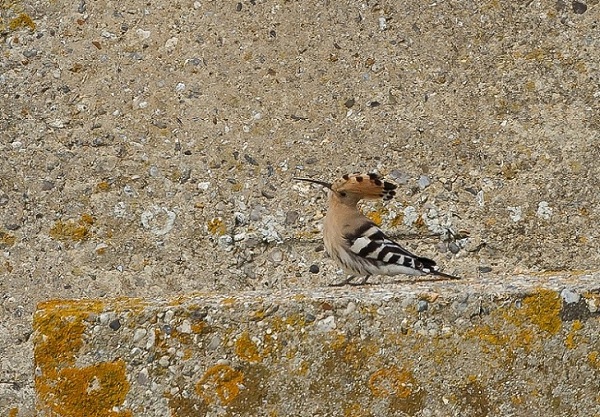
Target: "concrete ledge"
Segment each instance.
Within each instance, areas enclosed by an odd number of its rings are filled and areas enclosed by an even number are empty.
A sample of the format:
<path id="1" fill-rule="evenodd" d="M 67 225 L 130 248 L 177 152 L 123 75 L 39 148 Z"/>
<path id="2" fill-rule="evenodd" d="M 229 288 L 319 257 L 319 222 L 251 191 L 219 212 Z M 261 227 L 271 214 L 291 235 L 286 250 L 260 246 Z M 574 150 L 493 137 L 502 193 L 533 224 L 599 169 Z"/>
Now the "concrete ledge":
<path id="1" fill-rule="evenodd" d="M 132 299 L 98 300 L 57 300 L 40 303 L 34 318 L 37 404 L 40 416 L 305 416 L 562 415 L 598 415 L 600 400 L 600 282 L 598 274 L 573 277 L 523 278 L 477 284 L 438 282 L 400 283 L 384 286 L 231 294 L 195 294 L 166 302 Z"/>

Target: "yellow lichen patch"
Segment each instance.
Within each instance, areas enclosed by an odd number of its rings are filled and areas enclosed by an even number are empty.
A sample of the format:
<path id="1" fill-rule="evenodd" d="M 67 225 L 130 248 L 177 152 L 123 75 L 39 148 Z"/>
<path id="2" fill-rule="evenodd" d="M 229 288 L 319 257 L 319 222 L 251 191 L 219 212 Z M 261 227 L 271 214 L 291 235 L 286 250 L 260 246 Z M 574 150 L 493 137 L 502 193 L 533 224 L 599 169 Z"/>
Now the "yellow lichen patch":
<path id="1" fill-rule="evenodd" d="M 252 340 L 249 335 L 245 330 L 235 342 L 235 351 L 238 356 L 242 359 L 251 362 L 258 362 L 261 358 L 258 347 Z"/>
<path id="2" fill-rule="evenodd" d="M 306 326 L 306 319 L 304 315 L 298 314 L 292 314 L 285 317 L 273 316 L 270 322 L 271 328 L 276 332 L 282 332 L 286 330 L 293 329 L 298 330 Z"/>
<path id="3" fill-rule="evenodd" d="M 404 219 L 404 215 L 403 213 L 399 213 L 391 220 L 390 225 L 393 228 L 398 226 L 402 224 Z"/>
<path id="4" fill-rule="evenodd" d="M 52 227 L 49 232 L 50 237 L 56 240 L 66 241 L 70 240 L 76 242 L 85 240 L 91 236 L 91 232 L 90 227 L 94 221 L 92 216 L 86 213 L 85 212 L 77 222 L 71 219 L 66 221 L 58 220 Z"/>
<path id="5" fill-rule="evenodd" d="M 477 325 L 472 328 L 466 332 L 465 336 L 468 338 L 477 338 L 483 342 L 484 342 L 484 346 L 494 345 L 492 346 L 503 346 L 508 345 L 509 337 L 501 332 L 491 328 L 489 325 Z"/>
<path id="6" fill-rule="evenodd" d="M 16 237 L 14 235 L 1 231 L 0 232 L 0 248 L 4 248 L 8 247 L 13 246 L 16 241 Z"/>
<path id="7" fill-rule="evenodd" d="M 211 367 L 206 371 L 195 387 L 196 393 L 202 397 L 207 404 L 212 404 L 218 399 L 222 405 L 226 405 L 232 402 L 240 393 L 240 387 L 244 381 L 244 374 L 240 371 L 236 370 L 229 366 L 224 364 L 219 364 Z"/>
<path id="8" fill-rule="evenodd" d="M 426 226 L 426 224 L 422 216 L 423 215 L 419 215 L 419 216 L 415 222 L 414 225 L 416 228 L 425 228 Z"/>
<path id="9" fill-rule="evenodd" d="M 344 417 L 367 417 L 372 415 L 369 411 L 364 408 L 363 407 L 360 403 L 355 402 L 344 406 L 343 411 L 343 413 Z"/>
<path id="10" fill-rule="evenodd" d="M 51 389 L 50 395 L 42 395 L 43 405 L 58 415 L 69 417 L 87 416 L 92 417 L 129 417 L 133 415 L 130 410 L 118 411 L 114 410 L 123 403 L 130 387 L 126 377 L 125 364 L 123 360 L 101 363 L 83 368 L 65 368 L 59 372 L 56 379 L 48 384 Z"/>
<path id="11" fill-rule="evenodd" d="M 521 326 L 526 323 L 530 323 L 536 326 L 541 330 L 550 335 L 554 335 L 560 331 L 561 325 L 560 315 L 561 303 L 560 297 L 555 291 L 544 289 L 539 289 L 533 294 L 524 298 L 522 304 L 522 308 L 509 309 L 505 311 L 505 318 L 516 325 Z"/>
<path id="12" fill-rule="evenodd" d="M 217 236 L 221 236 L 225 234 L 227 230 L 226 226 L 224 223 L 223 219 L 219 217 L 217 217 L 208 221 L 207 226 L 209 233 L 210 233 Z"/>
<path id="13" fill-rule="evenodd" d="M 100 181 L 96 186 L 97 190 L 100 192 L 105 192 L 110 190 L 110 183 L 106 181 Z"/>
<path id="14" fill-rule="evenodd" d="M 21 13 L 21 14 L 9 22 L 9 29 L 11 30 L 15 30 L 19 28 L 20 27 L 28 27 L 31 31 L 35 31 L 36 25 L 33 21 L 30 16 L 25 13 Z"/>
<path id="15" fill-rule="evenodd" d="M 233 307 L 235 304 L 236 303 L 236 299 L 233 297 L 226 297 L 221 300 L 221 305 L 225 307 Z"/>
<path id="16" fill-rule="evenodd" d="M 595 368 L 600 370 L 600 354 L 597 350 L 590 352 L 588 355 L 588 360 L 591 365 Z"/>
<path id="17" fill-rule="evenodd" d="M 14 407 L 9 410 L 8 417 L 17 417 L 19 408 L 15 407 Z"/>
<path id="18" fill-rule="evenodd" d="M 369 377 L 368 386 L 371 392 L 374 396 L 379 398 L 384 397 L 395 396 L 401 398 L 408 398 L 414 391 L 419 389 L 411 371 L 404 369 L 401 370 L 396 367 L 392 367 L 388 368 L 383 368 L 375 372 Z"/>
<path id="19" fill-rule="evenodd" d="M 577 345 L 578 340 L 577 333 L 577 332 L 583 328 L 583 323 L 579 320 L 574 320 L 571 329 L 567 335 L 564 342 L 566 348 L 569 349 L 574 349 Z"/>
<path id="20" fill-rule="evenodd" d="M 374 223 L 378 226 L 381 226 L 383 220 L 381 212 L 378 210 L 374 211 L 372 211 L 366 214 L 366 218 L 367 217 Z"/>

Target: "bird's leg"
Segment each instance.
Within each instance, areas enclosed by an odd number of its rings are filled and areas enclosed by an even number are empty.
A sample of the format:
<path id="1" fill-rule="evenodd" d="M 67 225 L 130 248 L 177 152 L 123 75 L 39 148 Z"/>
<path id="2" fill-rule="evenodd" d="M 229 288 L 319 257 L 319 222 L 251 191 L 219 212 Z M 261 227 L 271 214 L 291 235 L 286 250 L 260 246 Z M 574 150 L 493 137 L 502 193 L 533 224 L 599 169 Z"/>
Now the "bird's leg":
<path id="1" fill-rule="evenodd" d="M 330 285 L 328 286 L 335 287 L 339 287 L 347 285 L 351 283 L 351 281 L 356 277 L 353 275 L 348 275 L 347 278 L 337 283 L 328 284 Z"/>
<path id="2" fill-rule="evenodd" d="M 349 275 L 346 279 L 338 283 L 329 284 L 331 285 L 329 286 L 335 287 L 339 287 L 347 285 L 356 286 L 360 286 L 366 284 L 367 281 L 370 276 L 370 275 L 363 276 L 360 280 L 356 282 L 351 282 L 357 277 L 354 275 Z"/>
<path id="3" fill-rule="evenodd" d="M 367 282 L 370 275 L 368 275 L 361 277 L 361 279 L 359 281 L 355 282 L 348 282 L 348 284 L 354 286 L 358 286 L 365 285 Z M 352 278 L 354 278 L 353 276 Z"/>

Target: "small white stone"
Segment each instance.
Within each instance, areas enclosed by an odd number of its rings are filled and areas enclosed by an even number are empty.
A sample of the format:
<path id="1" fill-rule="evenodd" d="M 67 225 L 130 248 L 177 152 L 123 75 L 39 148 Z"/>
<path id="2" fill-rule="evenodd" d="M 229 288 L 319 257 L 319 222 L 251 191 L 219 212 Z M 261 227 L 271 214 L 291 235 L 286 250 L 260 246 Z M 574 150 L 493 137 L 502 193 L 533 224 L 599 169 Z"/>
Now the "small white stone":
<path id="1" fill-rule="evenodd" d="M 59 119 L 55 119 L 55 120 L 49 122 L 49 126 L 55 128 L 64 128 L 65 126 L 65 122 Z"/>
<path id="2" fill-rule="evenodd" d="M 541 218 L 545 220 L 549 220 L 553 214 L 553 210 L 546 201 L 542 201 L 538 203 L 538 208 L 536 213 L 539 218 Z"/>
<path id="3" fill-rule="evenodd" d="M 516 223 L 522 220 L 522 208 L 519 206 L 515 207 L 506 207 L 509 212 L 509 216 L 512 221 Z"/>
<path id="4" fill-rule="evenodd" d="M 174 316 L 174 311 L 172 310 L 167 310 L 164 315 L 163 320 L 164 323 L 169 324 L 172 320 Z"/>
<path id="5" fill-rule="evenodd" d="M 357 307 L 356 303 L 352 301 L 350 301 L 347 305 L 345 309 L 343 310 L 342 314 L 347 315 L 349 315 L 355 311 Z"/>
<path id="6" fill-rule="evenodd" d="M 112 314 L 110 313 L 105 312 L 100 314 L 99 319 L 100 324 L 106 325 L 110 321 Z"/>
<path id="7" fill-rule="evenodd" d="M 382 31 L 386 30 L 387 28 L 387 22 L 385 17 L 379 17 L 378 21 L 379 25 L 379 29 Z"/>
<path id="8" fill-rule="evenodd" d="M 144 30 L 140 28 L 139 27 L 136 31 L 137 36 L 142 40 L 148 39 L 151 35 L 151 32 L 149 31 Z"/>
<path id="9" fill-rule="evenodd" d="M 176 37 L 172 37 L 165 42 L 165 48 L 168 49 L 173 49 L 178 43 L 178 38 Z"/>
<path id="10" fill-rule="evenodd" d="M 481 190 L 477 193 L 476 198 L 477 202 L 480 207 L 483 207 L 485 204 L 484 196 L 484 192 L 485 191 Z"/>
<path id="11" fill-rule="evenodd" d="M 175 88 L 176 93 L 177 92 L 181 92 L 185 90 L 185 83 L 181 82 L 178 82 Z"/>
<path id="12" fill-rule="evenodd" d="M 165 208 L 153 205 L 149 209 L 144 211 L 141 215 L 141 222 L 144 227 L 156 235 L 164 235 L 170 232 L 173 228 L 176 217 L 176 213 Z"/>
<path id="13" fill-rule="evenodd" d="M 165 355 L 159 359 L 159 364 L 164 367 L 168 367 L 170 362 L 169 361 L 169 356 Z"/>
<path id="14" fill-rule="evenodd" d="M 561 296 L 564 301 L 568 304 L 577 303 L 580 299 L 580 295 L 566 288 L 561 291 Z"/>
<path id="15" fill-rule="evenodd" d="M 210 182 L 199 182 L 197 186 L 198 190 L 204 191 L 208 190 L 209 186 L 210 186 Z"/>
<path id="16" fill-rule="evenodd" d="M 117 38 L 116 35 L 108 31 L 103 31 L 101 34 L 102 37 L 109 39 L 115 39 Z"/>
<path id="17" fill-rule="evenodd" d="M 333 316 L 329 316 L 315 323 L 316 327 L 316 329 L 322 332 L 329 332 L 336 329 L 335 317 Z"/>
<path id="18" fill-rule="evenodd" d="M 151 349 L 154 345 L 156 340 L 156 336 L 154 331 L 150 331 L 148 334 L 148 339 L 146 345 L 146 349 Z"/>
<path id="19" fill-rule="evenodd" d="M 282 251 L 278 249 L 274 249 L 269 255 L 269 258 L 273 263 L 278 264 L 282 262 L 283 258 L 283 253 Z"/>
<path id="20" fill-rule="evenodd" d="M 133 341 L 135 343 L 139 342 L 140 341 L 146 336 L 147 332 L 147 330 L 143 328 L 139 328 L 134 332 Z"/>
<path id="21" fill-rule="evenodd" d="M 189 322 L 190 321 L 186 319 L 182 322 L 181 326 L 178 327 L 178 331 L 181 333 L 189 334 L 192 330 L 191 327 L 191 323 Z"/>
<path id="22" fill-rule="evenodd" d="M 415 208 L 411 206 L 407 206 L 403 211 L 404 216 L 403 217 L 403 221 L 404 225 L 411 227 L 417 220 L 419 216 Z"/>

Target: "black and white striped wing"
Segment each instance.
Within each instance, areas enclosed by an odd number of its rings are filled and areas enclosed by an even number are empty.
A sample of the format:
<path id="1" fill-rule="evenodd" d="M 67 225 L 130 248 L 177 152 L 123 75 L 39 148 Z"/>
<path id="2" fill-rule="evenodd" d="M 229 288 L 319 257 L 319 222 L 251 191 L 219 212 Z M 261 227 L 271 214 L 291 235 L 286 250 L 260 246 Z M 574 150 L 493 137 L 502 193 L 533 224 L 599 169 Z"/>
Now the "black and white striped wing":
<path id="1" fill-rule="evenodd" d="M 397 271 L 401 273 L 424 274 L 436 274 L 435 262 L 427 258 L 423 258 L 415 255 L 405 249 L 395 242 L 389 239 L 376 225 L 371 223 L 364 226 L 352 236 L 346 236 L 349 246 L 349 250 L 355 255 L 375 265 L 376 267 L 381 268 L 381 273 L 386 274 L 395 270 L 394 266 L 398 267 Z"/>

